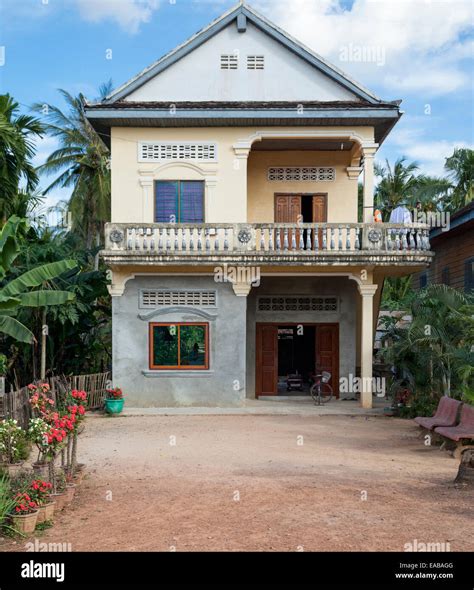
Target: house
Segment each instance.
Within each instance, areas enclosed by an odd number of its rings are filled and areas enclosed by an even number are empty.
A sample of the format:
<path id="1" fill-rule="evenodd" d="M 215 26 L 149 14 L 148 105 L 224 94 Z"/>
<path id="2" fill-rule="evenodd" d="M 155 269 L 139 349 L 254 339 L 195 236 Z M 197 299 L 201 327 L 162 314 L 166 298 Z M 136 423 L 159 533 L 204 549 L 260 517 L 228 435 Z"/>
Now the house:
<path id="1" fill-rule="evenodd" d="M 430 268 L 416 274 L 412 280 L 412 286 L 416 289 L 423 288 L 432 283 L 445 284 L 471 295 L 474 291 L 474 201 L 452 214 L 447 227 L 434 227 L 430 232 L 431 250 L 436 254 Z"/>
<path id="2" fill-rule="evenodd" d="M 398 101 L 383 101 L 246 5 L 239 4 L 96 104 L 84 105 L 90 123 L 109 143 L 111 151 L 112 215 L 102 256 L 110 268 L 113 309 L 113 380 L 126 391 L 130 404 L 144 406 L 203 405 L 240 405 L 247 398 L 284 394 L 287 374 L 299 373 L 307 382 L 314 369 L 330 371 L 332 386 L 339 399 L 355 396 L 338 385 L 357 374 L 363 377 L 362 406 L 372 407 L 372 354 L 374 329 L 384 277 L 422 271 L 431 261 L 427 225 L 416 224 L 405 227 L 373 222 L 374 155 L 401 115 Z M 363 220 L 358 220 L 358 177 L 363 174 Z"/>

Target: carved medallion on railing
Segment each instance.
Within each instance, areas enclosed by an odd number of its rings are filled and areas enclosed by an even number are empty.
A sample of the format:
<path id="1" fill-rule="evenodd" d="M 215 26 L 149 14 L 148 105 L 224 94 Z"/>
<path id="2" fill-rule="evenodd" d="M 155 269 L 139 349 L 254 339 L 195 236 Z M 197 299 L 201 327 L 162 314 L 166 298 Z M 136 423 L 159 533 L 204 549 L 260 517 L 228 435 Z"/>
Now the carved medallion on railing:
<path id="1" fill-rule="evenodd" d="M 242 228 L 239 232 L 237 237 L 239 242 L 242 244 L 246 245 L 247 244 L 251 241 L 252 237 L 251 231 L 247 228 Z"/>
<path id="2" fill-rule="evenodd" d="M 124 233 L 117 229 L 114 229 L 110 232 L 109 237 L 110 241 L 115 244 L 118 244 L 122 242 L 124 238 Z"/>
<path id="3" fill-rule="evenodd" d="M 382 233 L 380 230 L 376 229 L 371 229 L 368 233 L 368 238 L 370 242 L 375 243 L 379 242 L 382 238 Z"/>

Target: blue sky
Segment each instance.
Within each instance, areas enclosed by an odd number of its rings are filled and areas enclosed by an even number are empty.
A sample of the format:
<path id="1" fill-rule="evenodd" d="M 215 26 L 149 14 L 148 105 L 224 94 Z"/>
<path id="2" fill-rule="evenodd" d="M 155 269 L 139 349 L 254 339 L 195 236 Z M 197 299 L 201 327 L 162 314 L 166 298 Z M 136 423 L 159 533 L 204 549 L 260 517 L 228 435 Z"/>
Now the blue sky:
<path id="1" fill-rule="evenodd" d="M 442 175 L 444 158 L 452 153 L 454 146 L 473 146 L 473 3 L 468 0 L 356 0 L 349 2 L 330 0 L 254 0 L 252 6 L 384 99 L 403 99 L 402 108 L 406 113 L 377 155 L 379 160 L 387 158 L 391 161 L 402 155 L 419 162 L 422 172 Z M 25 110 L 34 102 L 51 102 L 62 106 L 56 89 L 61 87 L 75 94 L 82 91 L 89 99 L 96 97 L 99 85 L 111 78 L 117 87 L 236 3 L 230 0 L 0 0 L 0 47 L 4 47 L 4 64 L 0 66 L 0 92 L 10 92 Z M 39 143 L 36 163 L 41 163 L 54 146 L 54 141 L 47 137 Z M 48 199 L 49 204 L 68 195 L 68 191 L 58 191 Z M 112 59 L 106 59 L 106 51 L 112 49 Z"/>

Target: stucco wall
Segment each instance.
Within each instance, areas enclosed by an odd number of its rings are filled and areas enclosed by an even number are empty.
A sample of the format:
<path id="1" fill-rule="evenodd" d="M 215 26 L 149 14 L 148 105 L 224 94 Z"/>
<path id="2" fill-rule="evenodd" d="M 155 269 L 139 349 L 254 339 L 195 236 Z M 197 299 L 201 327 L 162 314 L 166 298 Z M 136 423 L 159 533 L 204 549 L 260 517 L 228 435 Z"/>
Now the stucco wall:
<path id="1" fill-rule="evenodd" d="M 356 304 L 358 295 L 356 282 L 343 277 L 262 277 L 259 288 L 253 288 L 248 298 L 247 325 L 247 396 L 255 398 L 255 386 L 256 322 L 305 323 L 339 323 L 339 377 L 347 377 L 350 373 L 355 376 L 356 356 Z M 339 300 L 339 310 L 335 312 L 257 312 L 257 297 L 271 295 L 290 295 L 337 296 Z M 348 396 L 341 392 L 341 400 Z"/>
<path id="2" fill-rule="evenodd" d="M 349 165 L 349 152 L 282 152 L 250 152 L 249 160 L 237 159 L 233 146 L 240 141 L 250 141 L 260 129 L 245 127 L 208 128 L 132 128 L 117 127 L 111 129 L 112 223 L 143 222 L 152 223 L 154 219 L 153 180 L 202 180 L 206 182 L 205 193 L 205 213 L 207 222 L 240 222 L 253 221 L 272 222 L 273 211 L 269 204 L 271 191 L 280 183 L 283 192 L 299 191 L 308 192 L 328 191 L 330 201 L 327 221 L 340 221 L 353 222 L 357 221 L 357 181 L 348 179 L 344 168 Z M 144 163 L 138 163 L 138 141 L 209 141 L 217 143 L 218 161 L 213 163 L 181 162 L 177 161 Z M 266 179 L 266 165 L 289 164 L 336 165 L 336 182 L 267 183 Z M 264 128 L 265 133 L 282 134 L 296 138 L 314 131 L 321 138 L 325 132 L 346 134 L 350 131 L 357 134 L 365 141 L 373 141 L 373 127 L 338 127 L 296 128 L 286 127 L 282 128 Z"/>
<path id="3" fill-rule="evenodd" d="M 138 277 L 128 281 L 123 296 L 113 298 L 113 380 L 115 385 L 122 387 L 126 395 L 126 403 L 131 406 L 200 406 L 239 405 L 245 397 L 245 361 L 246 297 L 236 297 L 229 283 L 215 283 L 212 277 L 164 277 Z M 148 331 L 150 322 L 180 322 L 209 322 L 210 362 L 208 371 L 149 371 Z M 217 289 L 217 308 L 206 307 L 201 309 L 216 319 L 206 319 L 190 310 L 161 314 L 145 320 L 139 318 L 138 314 L 147 313 L 151 310 L 139 309 L 139 290 L 145 288 L 184 289 Z"/>
<path id="4" fill-rule="evenodd" d="M 169 101 L 187 100 L 191 101 L 214 100 L 252 101 L 291 100 L 319 100 L 323 101 L 340 100 L 358 100 L 354 94 L 331 79 L 250 23 L 245 33 L 239 33 L 234 21 L 229 26 L 173 65 L 130 94 L 126 99 L 132 101 Z M 231 54 L 239 56 L 238 68 L 234 70 L 220 70 L 220 54 Z M 247 70 L 247 55 L 264 55 L 266 67 L 262 70 Z"/>
<path id="5" fill-rule="evenodd" d="M 348 178 L 346 171 L 349 156 L 348 152 L 298 151 L 254 151 L 250 153 L 248 164 L 248 222 L 263 223 L 274 220 L 274 193 L 327 193 L 327 214 L 329 222 L 357 222 L 357 180 Z M 334 181 L 268 181 L 268 168 L 272 166 L 331 166 L 336 168 L 336 176 Z"/>

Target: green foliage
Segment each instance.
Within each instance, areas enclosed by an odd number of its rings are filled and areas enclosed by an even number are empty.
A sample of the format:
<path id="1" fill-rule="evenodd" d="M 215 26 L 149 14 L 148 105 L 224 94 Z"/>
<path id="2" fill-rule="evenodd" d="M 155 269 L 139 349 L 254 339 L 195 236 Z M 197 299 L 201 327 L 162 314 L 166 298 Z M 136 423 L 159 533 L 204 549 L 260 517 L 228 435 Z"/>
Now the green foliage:
<path id="1" fill-rule="evenodd" d="M 473 330 L 474 313 L 473 298 L 444 285 L 431 285 L 419 293 L 407 310 L 413 319 L 406 327 L 399 325 L 399 317 L 391 316 L 384 318 L 383 323 L 387 331 L 384 341 L 390 346 L 382 349 L 379 353 L 383 360 L 395 366 L 399 373 L 399 377 L 404 379 L 410 389 L 416 395 L 424 393 L 432 397 L 434 405 L 442 394 L 460 397 L 462 392 L 473 388 L 474 347 Z M 426 402 L 421 398 L 419 404 Z"/>
<path id="2" fill-rule="evenodd" d="M 110 219 L 111 186 L 110 181 L 109 150 L 85 117 L 83 106 L 84 98 L 81 94 L 75 97 L 64 90 L 59 90 L 68 107 L 67 115 L 54 105 L 49 105 L 45 119 L 45 130 L 60 143 L 60 147 L 51 154 L 38 170 L 57 177 L 46 189 L 45 194 L 57 187 L 70 187 L 72 191 L 69 207 L 72 217 L 73 231 L 83 239 L 87 249 L 99 244 L 104 223 Z M 44 113 L 44 103 L 38 103 L 32 107 L 39 113 Z M 109 85 L 102 85 L 101 92 L 107 92 Z"/>
<path id="3" fill-rule="evenodd" d="M 0 527 L 7 528 L 11 530 L 6 524 L 7 519 L 13 510 L 15 503 L 13 499 L 13 495 L 11 491 L 10 482 L 9 478 L 5 475 L 0 475 Z"/>
<path id="4" fill-rule="evenodd" d="M 2 461 L 11 464 L 18 463 L 24 453 L 26 437 L 26 433 L 18 425 L 16 420 L 12 419 L 6 419 L 0 422 L 0 457 Z"/>
<path id="5" fill-rule="evenodd" d="M 36 118 L 26 115 L 19 115 L 19 104 L 8 94 L 2 94 L 0 98 L 0 218 L 5 219 L 11 216 L 13 212 L 11 208 L 17 196 L 20 182 L 24 181 L 27 191 L 33 190 L 38 182 L 37 172 L 31 163 L 34 153 L 34 138 L 42 137 L 44 133 L 44 128 Z"/>

